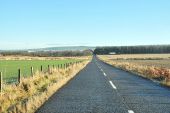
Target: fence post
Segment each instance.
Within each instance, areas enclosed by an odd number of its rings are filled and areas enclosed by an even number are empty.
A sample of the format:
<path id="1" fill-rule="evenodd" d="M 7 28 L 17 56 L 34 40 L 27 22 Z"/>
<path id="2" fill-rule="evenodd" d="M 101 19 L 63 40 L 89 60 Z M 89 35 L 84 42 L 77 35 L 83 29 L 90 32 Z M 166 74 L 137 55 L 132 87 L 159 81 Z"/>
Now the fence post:
<path id="1" fill-rule="evenodd" d="M 66 64 L 64 64 L 64 69 L 66 69 Z"/>
<path id="2" fill-rule="evenodd" d="M 43 72 L 43 66 L 41 64 L 41 72 Z"/>
<path id="3" fill-rule="evenodd" d="M 48 64 L 48 71 L 50 74 L 50 66 Z"/>
<path id="4" fill-rule="evenodd" d="M 2 94 L 2 83 L 3 85 L 2 81 L 3 83 L 2 78 L 3 80 L 2 76 L 2 72 L 0 72 L 0 94 Z"/>
<path id="5" fill-rule="evenodd" d="M 32 78 L 34 75 L 33 71 L 33 67 L 31 67 L 31 74 Z"/>
<path id="6" fill-rule="evenodd" d="M 18 84 L 22 83 L 21 82 L 21 69 L 18 69 Z"/>

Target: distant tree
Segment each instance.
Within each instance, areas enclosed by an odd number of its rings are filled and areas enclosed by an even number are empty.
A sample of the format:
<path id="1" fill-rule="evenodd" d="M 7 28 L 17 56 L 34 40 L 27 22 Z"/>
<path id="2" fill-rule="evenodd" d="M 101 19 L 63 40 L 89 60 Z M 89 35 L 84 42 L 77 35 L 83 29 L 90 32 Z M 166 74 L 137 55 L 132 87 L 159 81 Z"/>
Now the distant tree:
<path id="1" fill-rule="evenodd" d="M 114 52 L 118 54 L 140 54 L 155 53 L 153 54 L 160 53 L 170 53 L 170 45 L 148 45 L 144 46 L 121 46 L 105 47 L 98 47 L 94 50 L 94 54 L 108 54 L 112 52 Z"/>

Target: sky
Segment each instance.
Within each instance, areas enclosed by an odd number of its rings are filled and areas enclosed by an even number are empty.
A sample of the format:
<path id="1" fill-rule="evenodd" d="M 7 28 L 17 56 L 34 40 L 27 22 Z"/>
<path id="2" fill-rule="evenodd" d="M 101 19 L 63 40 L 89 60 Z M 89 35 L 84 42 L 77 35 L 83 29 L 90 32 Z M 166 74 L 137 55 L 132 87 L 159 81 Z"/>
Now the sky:
<path id="1" fill-rule="evenodd" d="M 170 0 L 0 0 L 0 50 L 5 49 L 19 49 L 38 48 L 58 46 L 111 46 L 134 45 L 141 45 L 170 44 Z"/>

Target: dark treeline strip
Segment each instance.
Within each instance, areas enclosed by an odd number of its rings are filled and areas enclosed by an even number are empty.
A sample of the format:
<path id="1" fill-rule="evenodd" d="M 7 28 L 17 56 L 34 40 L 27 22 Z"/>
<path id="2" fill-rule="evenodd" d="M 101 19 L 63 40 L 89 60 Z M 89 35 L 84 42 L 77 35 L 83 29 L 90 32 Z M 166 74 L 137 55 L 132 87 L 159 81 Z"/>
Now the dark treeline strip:
<path id="1" fill-rule="evenodd" d="M 91 55 L 91 51 L 87 50 L 83 50 L 85 51 L 39 51 L 35 52 L 23 51 L 1 51 L 0 54 L 2 56 L 18 55 L 23 56 L 31 56 L 35 57 L 33 56 L 44 57 L 62 57 L 66 56 L 64 57 L 80 56 L 86 56 Z"/>
<path id="2" fill-rule="evenodd" d="M 94 54 L 108 54 L 112 52 L 115 52 L 115 54 L 145 54 L 154 53 L 152 54 L 161 53 L 170 53 L 170 45 L 148 45 L 144 46 L 121 46 L 105 47 L 98 47 L 94 50 Z"/>

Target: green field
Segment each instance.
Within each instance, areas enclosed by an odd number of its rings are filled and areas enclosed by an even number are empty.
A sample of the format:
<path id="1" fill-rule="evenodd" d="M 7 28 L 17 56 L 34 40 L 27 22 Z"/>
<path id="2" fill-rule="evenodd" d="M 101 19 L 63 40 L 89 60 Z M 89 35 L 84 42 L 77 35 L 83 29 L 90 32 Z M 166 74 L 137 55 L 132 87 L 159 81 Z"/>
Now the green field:
<path id="1" fill-rule="evenodd" d="M 62 60 L 0 60 L 0 72 L 4 73 L 3 74 L 3 79 L 8 82 L 11 82 L 16 81 L 18 73 L 18 70 L 20 67 L 22 76 L 27 77 L 25 76 L 30 76 L 31 74 L 31 67 L 35 68 L 34 69 L 34 72 L 41 69 L 41 65 L 43 66 L 43 70 L 46 71 L 48 69 L 48 65 L 53 66 L 54 64 L 57 68 L 58 64 L 64 64 L 66 63 L 78 61 L 79 60 L 71 59 L 66 59 Z"/>

